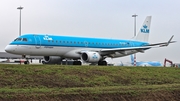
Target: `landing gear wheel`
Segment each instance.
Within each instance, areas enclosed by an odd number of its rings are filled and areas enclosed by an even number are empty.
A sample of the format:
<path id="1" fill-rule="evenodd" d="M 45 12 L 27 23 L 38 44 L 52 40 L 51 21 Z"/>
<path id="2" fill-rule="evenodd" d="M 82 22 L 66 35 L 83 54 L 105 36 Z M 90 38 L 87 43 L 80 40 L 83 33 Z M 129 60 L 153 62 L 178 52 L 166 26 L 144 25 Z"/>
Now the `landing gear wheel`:
<path id="1" fill-rule="evenodd" d="M 80 61 L 75 61 L 74 60 L 73 65 L 82 65 L 82 62 Z"/>
<path id="2" fill-rule="evenodd" d="M 103 66 L 107 66 L 107 62 L 105 61 L 100 61 L 99 60 L 98 65 Z"/>
<path id="3" fill-rule="evenodd" d="M 29 64 L 29 61 L 24 61 L 24 64 Z"/>

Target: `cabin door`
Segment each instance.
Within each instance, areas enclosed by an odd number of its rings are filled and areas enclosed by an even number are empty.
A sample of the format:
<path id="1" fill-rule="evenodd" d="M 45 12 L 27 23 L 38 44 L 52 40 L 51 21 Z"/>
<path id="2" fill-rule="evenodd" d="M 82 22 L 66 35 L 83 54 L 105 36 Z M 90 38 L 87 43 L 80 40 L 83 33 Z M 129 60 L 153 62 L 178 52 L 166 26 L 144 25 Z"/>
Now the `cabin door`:
<path id="1" fill-rule="evenodd" d="M 39 36 L 38 35 L 34 35 L 35 41 L 36 46 L 35 46 L 38 50 L 41 46 L 41 41 Z"/>

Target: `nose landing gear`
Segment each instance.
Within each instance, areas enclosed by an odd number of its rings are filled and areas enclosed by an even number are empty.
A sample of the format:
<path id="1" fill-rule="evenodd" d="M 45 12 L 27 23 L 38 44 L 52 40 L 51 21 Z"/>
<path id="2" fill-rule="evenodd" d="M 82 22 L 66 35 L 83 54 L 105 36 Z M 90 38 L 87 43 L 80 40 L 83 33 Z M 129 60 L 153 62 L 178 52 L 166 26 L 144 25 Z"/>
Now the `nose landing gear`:
<path id="1" fill-rule="evenodd" d="M 23 55 L 22 54 L 22 59 L 25 59 L 24 64 L 30 64 L 29 60 L 29 56 Z M 20 63 L 21 65 L 21 60 Z"/>

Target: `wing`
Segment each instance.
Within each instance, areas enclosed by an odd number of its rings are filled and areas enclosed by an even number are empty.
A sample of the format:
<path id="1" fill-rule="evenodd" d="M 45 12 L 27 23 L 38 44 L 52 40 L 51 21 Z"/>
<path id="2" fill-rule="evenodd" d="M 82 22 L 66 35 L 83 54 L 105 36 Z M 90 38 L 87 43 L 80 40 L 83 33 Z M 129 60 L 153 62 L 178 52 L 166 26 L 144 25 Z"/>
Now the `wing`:
<path id="1" fill-rule="evenodd" d="M 149 44 L 144 46 L 134 47 L 120 48 L 106 49 L 104 49 L 100 50 L 100 54 L 103 55 L 111 54 L 116 52 L 123 53 L 124 53 L 125 55 L 126 51 L 130 50 L 134 50 L 138 52 L 143 52 L 148 49 L 153 48 L 155 48 L 167 46 L 171 43 L 175 43 L 177 41 L 171 41 L 174 35 L 168 40 L 168 42 L 157 43 L 153 44 Z"/>
<path id="2" fill-rule="evenodd" d="M 157 43 L 153 44 L 149 44 L 144 46 L 132 47 L 118 48 L 105 49 L 97 50 L 90 50 L 92 51 L 99 52 L 100 55 L 104 56 L 108 56 L 109 54 L 113 54 L 117 52 L 124 54 L 126 54 L 127 51 L 133 51 L 140 52 L 144 53 L 144 51 L 151 48 L 155 48 L 167 46 L 171 43 L 177 42 L 175 41 L 171 41 L 173 37 L 173 35 L 168 41 L 168 42 Z M 85 51 L 80 50 L 82 51 L 78 51 L 75 53 L 81 54 Z"/>
<path id="3" fill-rule="evenodd" d="M 174 34 L 169 40 L 168 42 L 165 42 L 152 44 L 146 45 L 149 46 L 155 46 L 160 45 L 160 47 L 165 46 L 167 46 L 171 43 L 175 43 L 177 41 L 171 41 L 174 36 Z"/>
<path id="4" fill-rule="evenodd" d="M 106 49 L 104 49 L 100 50 L 100 54 L 103 55 L 112 54 L 116 52 L 123 53 L 121 54 L 126 54 L 126 50 L 127 51 L 133 50 L 131 51 L 135 50 L 139 52 L 143 52 L 142 53 L 146 50 L 151 48 L 153 47 L 147 46 L 143 46 L 141 47 L 134 47 L 120 48 Z"/>

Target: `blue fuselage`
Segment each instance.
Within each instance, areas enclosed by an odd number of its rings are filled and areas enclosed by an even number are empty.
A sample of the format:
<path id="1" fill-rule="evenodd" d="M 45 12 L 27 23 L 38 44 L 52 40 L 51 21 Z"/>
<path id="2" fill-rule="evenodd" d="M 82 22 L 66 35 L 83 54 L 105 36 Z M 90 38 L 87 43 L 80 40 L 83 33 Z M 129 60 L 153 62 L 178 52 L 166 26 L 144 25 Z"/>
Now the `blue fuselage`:
<path id="1" fill-rule="evenodd" d="M 119 48 L 134 47 L 138 47 L 143 46 L 148 44 L 147 42 L 143 42 L 128 40 L 109 39 L 97 38 L 76 37 L 68 36 L 49 35 L 43 34 L 37 34 L 39 35 L 33 34 L 26 34 L 19 37 L 13 41 L 7 46 L 5 50 L 10 53 L 24 55 L 30 55 L 49 56 L 58 56 L 72 58 L 78 58 L 80 57 L 78 53 L 76 52 L 83 51 L 99 51 L 102 49 L 112 49 Z M 114 57 L 119 57 L 124 56 L 124 54 L 117 53 L 119 54 L 117 56 L 115 55 Z M 138 51 L 128 51 L 130 52 L 125 55 L 127 55 L 131 54 L 132 52 L 136 53 Z"/>

